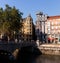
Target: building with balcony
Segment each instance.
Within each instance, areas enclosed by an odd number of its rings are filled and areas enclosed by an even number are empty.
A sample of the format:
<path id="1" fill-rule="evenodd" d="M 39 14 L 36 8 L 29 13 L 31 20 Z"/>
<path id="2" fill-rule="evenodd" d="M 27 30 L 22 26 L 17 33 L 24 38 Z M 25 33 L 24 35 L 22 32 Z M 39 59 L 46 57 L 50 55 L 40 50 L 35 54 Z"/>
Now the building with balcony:
<path id="1" fill-rule="evenodd" d="M 36 24 L 35 28 L 37 37 L 37 40 L 42 42 L 46 42 L 46 27 L 47 15 L 45 14 L 42 13 L 44 12 L 37 12 L 36 15 L 37 16 L 36 20 Z"/>
<path id="2" fill-rule="evenodd" d="M 27 41 L 31 41 L 32 40 L 33 28 L 33 20 L 30 14 L 25 18 L 23 19 L 22 26 L 22 36 L 23 40 Z"/>
<path id="3" fill-rule="evenodd" d="M 44 41 L 52 43 L 57 43 L 58 42 L 59 44 L 60 40 L 60 16 L 48 16 L 45 14 L 42 13 L 44 12 L 37 12 L 36 15 L 37 16 L 36 21 L 35 31 L 37 36 L 37 40 L 43 42 Z"/>
<path id="4" fill-rule="evenodd" d="M 60 16 L 49 16 L 46 23 L 47 26 L 47 30 L 46 28 L 48 36 L 52 43 L 53 41 L 55 43 L 60 42 Z"/>

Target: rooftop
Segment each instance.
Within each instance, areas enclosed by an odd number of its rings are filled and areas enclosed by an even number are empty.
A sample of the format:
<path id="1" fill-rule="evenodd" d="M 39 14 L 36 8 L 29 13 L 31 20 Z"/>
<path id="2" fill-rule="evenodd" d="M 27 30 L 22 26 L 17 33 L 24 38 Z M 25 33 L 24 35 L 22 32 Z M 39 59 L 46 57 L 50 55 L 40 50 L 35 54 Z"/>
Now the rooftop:
<path id="1" fill-rule="evenodd" d="M 50 16 L 49 15 L 48 20 L 53 19 L 59 19 L 60 17 L 60 15 L 56 15 L 58 16 Z"/>

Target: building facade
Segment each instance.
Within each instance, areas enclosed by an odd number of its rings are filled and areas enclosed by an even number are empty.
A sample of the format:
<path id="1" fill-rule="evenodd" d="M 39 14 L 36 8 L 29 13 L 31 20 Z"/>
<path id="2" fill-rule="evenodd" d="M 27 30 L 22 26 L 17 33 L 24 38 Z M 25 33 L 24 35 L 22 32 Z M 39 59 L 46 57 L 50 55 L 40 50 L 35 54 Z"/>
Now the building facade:
<path id="1" fill-rule="evenodd" d="M 48 16 L 44 14 L 42 13 L 44 12 L 39 12 L 35 14 L 37 15 L 35 16 L 37 16 L 35 30 L 37 31 L 35 31 L 37 36 L 37 40 L 44 42 L 42 41 L 44 41 L 52 43 L 58 43 L 56 42 L 60 43 L 60 16 Z"/>
<path id="2" fill-rule="evenodd" d="M 49 16 L 46 23 L 47 27 L 46 31 L 47 29 L 47 33 L 48 37 L 51 41 L 51 42 L 58 43 L 56 42 L 60 42 L 60 16 Z"/>
<path id="3" fill-rule="evenodd" d="M 46 30 L 45 32 L 46 28 L 47 15 L 43 14 L 43 12 L 37 12 L 36 15 L 37 17 L 36 21 L 36 25 L 35 29 L 36 29 L 37 40 L 42 42 L 46 42 Z"/>
<path id="4" fill-rule="evenodd" d="M 31 41 L 32 39 L 33 29 L 32 25 L 33 27 L 33 20 L 30 14 L 25 18 L 23 19 L 22 28 L 22 36 L 23 40 L 27 41 Z"/>

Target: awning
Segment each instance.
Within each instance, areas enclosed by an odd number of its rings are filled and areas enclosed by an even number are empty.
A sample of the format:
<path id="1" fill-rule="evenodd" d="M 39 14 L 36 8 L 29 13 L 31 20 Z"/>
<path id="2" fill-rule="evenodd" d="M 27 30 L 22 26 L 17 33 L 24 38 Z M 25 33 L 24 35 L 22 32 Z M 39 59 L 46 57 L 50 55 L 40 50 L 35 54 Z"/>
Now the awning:
<path id="1" fill-rule="evenodd" d="M 55 38 L 48 37 L 48 40 L 54 40 Z"/>

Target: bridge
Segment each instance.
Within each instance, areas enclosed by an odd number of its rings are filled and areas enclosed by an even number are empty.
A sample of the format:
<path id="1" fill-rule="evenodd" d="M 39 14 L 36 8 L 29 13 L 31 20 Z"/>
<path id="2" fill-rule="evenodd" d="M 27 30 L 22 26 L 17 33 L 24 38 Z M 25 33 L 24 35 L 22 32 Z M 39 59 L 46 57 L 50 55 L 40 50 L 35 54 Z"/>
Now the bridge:
<path id="1" fill-rule="evenodd" d="M 18 43 L 4 43 L 0 44 L 0 50 L 5 50 L 9 52 L 10 52 L 16 56 L 18 52 L 18 50 L 22 50 L 23 48 L 23 51 L 26 47 L 28 51 L 31 50 L 29 51 L 33 51 L 34 48 L 35 52 L 34 50 L 35 53 L 37 48 L 38 50 L 37 51 L 41 52 L 43 54 L 47 54 L 56 55 L 60 55 L 60 44 L 41 44 L 34 42 L 22 42 Z M 14 51 L 15 51 L 15 52 L 14 53 Z"/>
<path id="2" fill-rule="evenodd" d="M 22 47 L 26 47 L 31 46 L 36 47 L 36 42 L 23 42 L 19 43 L 4 43 L 0 44 L 0 50 L 5 50 L 11 52 L 15 51 L 17 49 L 21 49 Z"/>
<path id="3" fill-rule="evenodd" d="M 37 48 L 38 50 L 39 51 L 43 54 L 47 54 L 56 55 L 60 55 L 60 44 L 40 44 L 36 42 L 21 42 L 19 43 L 6 43 L 0 44 L 0 50 L 5 50 L 9 52 L 14 53 L 15 56 L 18 52 L 18 50 L 22 50 L 23 49 L 24 51 L 25 47 L 29 52 L 29 49 L 32 53 L 33 49 L 35 53 Z"/>

